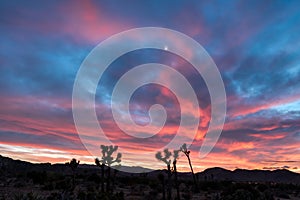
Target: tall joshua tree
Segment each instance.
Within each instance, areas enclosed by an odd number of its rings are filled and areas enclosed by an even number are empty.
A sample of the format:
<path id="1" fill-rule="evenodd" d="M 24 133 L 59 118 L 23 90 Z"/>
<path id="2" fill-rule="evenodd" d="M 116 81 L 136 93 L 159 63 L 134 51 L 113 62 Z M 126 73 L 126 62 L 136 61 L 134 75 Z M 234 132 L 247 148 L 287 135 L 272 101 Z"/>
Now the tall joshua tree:
<path id="1" fill-rule="evenodd" d="M 117 151 L 118 150 L 118 146 L 114 146 L 112 145 L 108 146 L 102 145 L 100 147 L 102 150 L 102 158 L 100 161 L 97 157 L 95 160 L 96 165 L 101 167 L 101 171 L 102 181 L 101 187 L 102 193 L 104 190 L 104 167 L 105 165 L 108 166 L 107 173 L 107 177 L 106 192 L 110 193 L 110 178 L 111 180 L 110 173 L 110 167 L 115 163 L 120 163 L 121 161 L 122 154 L 120 153 L 118 153 L 115 159 L 112 157 L 113 153 Z"/>
<path id="2" fill-rule="evenodd" d="M 191 151 L 187 150 L 187 147 L 185 143 L 180 147 L 180 151 L 184 153 L 188 160 L 189 164 L 192 174 L 193 178 L 194 186 L 195 191 L 198 191 L 198 186 L 195 175 L 193 170 L 191 161 L 190 156 L 190 152 Z"/>
<path id="3" fill-rule="evenodd" d="M 172 197 L 171 189 L 172 191 L 171 182 L 171 178 L 172 174 L 171 167 L 171 158 L 172 154 L 168 149 L 164 149 L 163 154 L 164 152 L 164 156 L 162 156 L 162 152 L 158 152 L 156 153 L 156 157 L 157 159 L 162 161 L 167 165 L 168 179 L 168 187 L 167 196 L 168 200 L 170 200 Z M 174 172 L 176 169 L 176 160 L 178 157 L 178 151 L 174 151 L 173 154 L 173 166 Z M 176 180 L 175 180 L 177 184 L 177 172 L 176 174 Z M 177 194 L 179 194 L 179 189 L 178 192 Z"/>
<path id="4" fill-rule="evenodd" d="M 99 167 L 101 168 L 101 192 L 104 193 L 104 170 L 105 164 L 97 158 L 95 160 L 95 164 Z"/>
<path id="5" fill-rule="evenodd" d="M 74 157 L 71 161 L 66 163 L 66 165 L 70 167 L 72 171 L 72 176 L 73 174 L 72 179 L 72 185 L 74 189 L 75 186 L 75 173 L 78 166 L 80 162 L 79 160 L 77 161 Z"/>

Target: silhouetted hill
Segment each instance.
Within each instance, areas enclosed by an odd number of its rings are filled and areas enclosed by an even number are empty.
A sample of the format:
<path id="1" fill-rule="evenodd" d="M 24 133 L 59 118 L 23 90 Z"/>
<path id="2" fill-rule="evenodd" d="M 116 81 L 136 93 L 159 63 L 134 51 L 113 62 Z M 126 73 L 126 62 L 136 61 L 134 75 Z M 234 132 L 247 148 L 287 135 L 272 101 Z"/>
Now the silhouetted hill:
<path id="1" fill-rule="evenodd" d="M 213 180 L 224 181 L 247 182 L 266 182 L 283 183 L 287 183 L 300 184 L 300 174 L 284 169 L 280 170 L 276 170 L 272 171 L 268 170 L 255 170 L 237 169 L 233 171 L 228 170 L 221 168 L 211 168 L 198 173 L 197 174 L 200 180 Z"/>
<path id="2" fill-rule="evenodd" d="M 290 183 L 300 185 L 300 174 L 285 169 L 272 171 L 268 170 L 253 170 L 237 169 L 233 171 L 225 169 L 218 167 L 206 169 L 202 172 L 196 173 L 197 178 L 201 181 L 223 181 L 246 182 L 262 182 L 285 183 Z M 70 169 L 63 164 L 58 164 L 44 163 L 34 164 L 29 162 L 18 160 L 14 160 L 8 157 L 4 157 L 0 155 L 0 174 L 5 176 L 12 175 L 16 175 L 20 173 L 26 173 L 32 171 L 47 171 L 63 173 L 67 174 L 71 174 Z M 145 176 L 150 177 L 157 178 L 158 174 L 166 172 L 163 170 L 153 170 L 141 167 L 135 167 L 121 166 L 121 169 L 128 172 L 119 171 L 118 174 L 120 176 L 141 176 L 141 174 L 133 173 L 129 172 L 146 172 Z M 99 168 L 95 165 L 84 164 L 80 164 L 78 168 L 79 173 L 86 173 L 90 174 L 99 172 Z M 179 172 L 178 175 L 179 179 L 187 179 L 192 178 L 191 173 L 187 172 Z"/>

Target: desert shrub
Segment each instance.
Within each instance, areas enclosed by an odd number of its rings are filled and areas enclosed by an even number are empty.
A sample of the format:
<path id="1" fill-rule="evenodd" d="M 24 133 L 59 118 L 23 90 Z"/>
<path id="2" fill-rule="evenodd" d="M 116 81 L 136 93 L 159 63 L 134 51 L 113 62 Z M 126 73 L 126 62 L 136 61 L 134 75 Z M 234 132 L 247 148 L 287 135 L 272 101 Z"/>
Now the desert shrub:
<path id="1" fill-rule="evenodd" d="M 37 195 L 32 192 L 30 192 L 26 194 L 15 194 L 13 198 L 15 200 L 40 200 L 41 198 Z"/>
<path id="2" fill-rule="evenodd" d="M 53 182 L 49 182 L 45 184 L 44 185 L 42 188 L 44 190 L 49 190 L 50 191 L 55 189 L 54 183 Z"/>
<path id="3" fill-rule="evenodd" d="M 64 179 L 66 180 L 60 180 L 56 182 L 55 183 L 55 189 L 64 190 L 66 190 L 70 188 L 71 186 L 71 181 L 68 179 Z"/>
<path id="4" fill-rule="evenodd" d="M 124 195 L 123 191 L 119 191 L 121 192 L 117 192 L 114 196 L 114 199 L 117 200 L 124 200 Z"/>
<path id="5" fill-rule="evenodd" d="M 145 185 L 149 185 L 150 181 L 151 182 L 148 178 L 141 177 L 137 177 L 131 176 L 133 177 L 122 177 L 118 178 L 118 183 L 124 184 L 127 185 L 141 184 Z"/>
<path id="6" fill-rule="evenodd" d="M 26 197 L 22 194 L 14 194 L 13 199 L 16 200 L 22 200 Z"/>
<path id="7" fill-rule="evenodd" d="M 94 192 L 95 192 L 96 189 L 95 188 L 93 185 L 88 185 L 87 187 L 87 191 L 91 193 Z"/>
<path id="8" fill-rule="evenodd" d="M 27 193 L 26 198 L 28 200 L 40 200 L 41 198 L 37 195 L 32 192 L 28 192 L 30 193 Z"/>
<path id="9" fill-rule="evenodd" d="M 233 184 L 231 185 L 227 188 L 225 188 L 223 193 L 222 194 L 223 198 L 224 196 L 224 200 L 228 200 L 243 199 L 242 197 L 246 197 L 245 198 L 245 200 L 255 200 L 259 199 L 261 195 L 260 194 L 258 190 L 257 190 L 250 184 L 236 183 L 238 184 Z"/>
<path id="10" fill-rule="evenodd" d="M 65 176 L 63 174 L 54 172 L 48 172 L 47 175 L 47 179 L 48 181 L 52 181 L 63 180 Z"/>
<path id="11" fill-rule="evenodd" d="M 47 180 L 47 173 L 45 171 L 41 172 L 35 171 L 31 171 L 27 173 L 27 177 L 32 180 L 34 184 L 44 184 Z"/>
<path id="12" fill-rule="evenodd" d="M 268 186 L 265 184 L 259 184 L 257 187 L 257 189 L 261 192 L 263 192 L 268 189 Z"/>
<path id="13" fill-rule="evenodd" d="M 86 195 L 85 191 L 79 190 L 81 191 L 78 191 L 77 195 L 77 199 L 80 200 L 85 200 L 86 199 Z"/>
<path id="14" fill-rule="evenodd" d="M 148 184 L 150 188 L 156 190 L 160 187 L 160 183 L 158 181 L 154 180 L 149 180 L 149 184 Z"/>
<path id="15" fill-rule="evenodd" d="M 157 196 L 158 198 L 158 191 L 156 190 L 150 190 L 149 194 L 144 197 L 145 200 L 149 200 L 158 199 Z"/>
<path id="16" fill-rule="evenodd" d="M 242 200 L 240 199 L 247 200 L 256 200 L 252 194 L 252 193 L 244 189 L 239 189 L 234 192 L 234 193 L 227 195 L 222 198 L 225 200 Z"/>
<path id="17" fill-rule="evenodd" d="M 97 195 L 97 193 L 95 192 L 87 192 L 86 195 L 86 199 L 89 200 L 98 200 Z"/>
<path id="18" fill-rule="evenodd" d="M 92 174 L 87 177 L 87 181 L 92 182 L 99 184 L 101 180 L 100 176 L 99 176 L 95 173 Z"/>
<path id="19" fill-rule="evenodd" d="M 272 194 L 273 193 L 268 190 L 265 190 L 262 195 L 262 199 L 265 200 L 275 200 L 274 195 Z"/>
<path id="20" fill-rule="evenodd" d="M 282 193 L 277 196 L 284 199 L 290 199 L 289 195 Z"/>
<path id="21" fill-rule="evenodd" d="M 224 188 L 229 187 L 233 184 L 229 181 L 203 181 L 199 183 L 199 188 L 200 186 L 201 190 L 207 191 L 212 190 L 222 190 Z"/>
<path id="22" fill-rule="evenodd" d="M 24 173 L 17 173 L 16 175 L 17 179 L 26 178 Z"/>
<path id="23" fill-rule="evenodd" d="M 22 181 L 18 181 L 16 182 L 12 185 L 16 188 L 20 188 L 28 185 L 28 184 Z"/>
<path id="24" fill-rule="evenodd" d="M 47 200 L 49 200 L 60 199 L 61 197 L 62 196 L 58 193 L 51 193 L 47 198 Z"/>
<path id="25" fill-rule="evenodd" d="M 182 193 L 182 195 L 183 199 L 188 200 L 192 199 L 192 196 L 190 192 L 184 192 L 186 193 Z"/>

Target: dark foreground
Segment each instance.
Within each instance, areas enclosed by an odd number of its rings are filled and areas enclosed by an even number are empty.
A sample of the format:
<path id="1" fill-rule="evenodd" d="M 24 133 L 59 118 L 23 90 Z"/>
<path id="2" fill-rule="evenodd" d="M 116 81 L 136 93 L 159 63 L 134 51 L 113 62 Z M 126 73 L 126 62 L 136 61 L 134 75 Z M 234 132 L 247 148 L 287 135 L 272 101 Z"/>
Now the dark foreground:
<path id="1" fill-rule="evenodd" d="M 103 199 L 113 199 L 117 200 L 128 199 L 139 199 L 148 200 L 163 199 L 163 191 L 165 191 L 165 199 L 167 199 L 167 174 L 165 170 L 159 170 L 151 172 L 139 174 L 120 172 L 116 170 L 111 170 L 110 188 L 107 192 L 107 182 L 101 180 L 101 172 L 100 168 L 90 165 L 79 165 L 74 173 L 69 167 L 63 164 L 33 164 L 26 162 L 14 160 L 0 156 L 0 199 L 20 199 L 24 200 L 29 199 L 80 199 L 84 200 Z M 230 200 L 249 200 L 296 199 L 300 200 L 300 174 L 294 173 L 287 170 L 266 171 L 258 170 L 240 170 L 230 171 L 220 168 L 213 168 L 197 174 L 198 190 L 193 187 L 193 181 L 190 173 L 178 173 L 178 180 L 180 199 L 210 199 L 215 200 L 219 199 Z M 172 181 L 172 199 L 177 199 L 177 192 L 174 181 Z M 104 187 L 102 189 L 102 182 Z"/>

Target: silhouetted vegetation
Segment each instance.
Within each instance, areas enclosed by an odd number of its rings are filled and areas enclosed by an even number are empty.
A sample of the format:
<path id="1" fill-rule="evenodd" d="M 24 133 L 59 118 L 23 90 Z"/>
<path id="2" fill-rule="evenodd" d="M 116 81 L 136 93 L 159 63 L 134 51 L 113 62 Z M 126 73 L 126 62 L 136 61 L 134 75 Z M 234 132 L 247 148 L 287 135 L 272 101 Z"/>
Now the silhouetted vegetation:
<path id="1" fill-rule="evenodd" d="M 184 153 L 188 160 L 190 168 L 192 173 L 194 185 L 194 191 L 197 192 L 198 192 L 199 189 L 198 186 L 194 171 L 193 170 L 193 169 L 190 157 L 190 152 L 187 148 L 186 144 L 185 143 L 180 147 L 180 151 Z"/>
<path id="2" fill-rule="evenodd" d="M 80 162 L 79 160 L 77 161 L 74 157 L 71 161 L 66 163 L 66 165 L 70 167 L 72 171 L 72 187 L 74 190 L 75 184 L 75 182 L 76 170 Z"/>
<path id="3" fill-rule="evenodd" d="M 178 150 L 174 150 L 173 155 L 173 163 L 171 158 L 172 154 L 168 149 L 164 149 L 163 154 L 164 152 L 164 156 L 162 156 L 162 152 L 157 152 L 156 157 L 159 160 L 164 162 L 167 166 L 168 181 L 167 190 L 167 199 L 170 200 L 172 197 L 172 181 L 171 176 L 172 178 L 171 161 L 173 164 L 173 169 L 176 175 L 175 181 L 176 187 L 177 189 L 178 187 L 177 194 L 177 198 L 181 199 L 180 198 L 179 190 L 178 186 L 177 179 L 176 162 L 176 161 L 178 157 Z"/>
<path id="4" fill-rule="evenodd" d="M 118 165 L 121 161 L 122 154 L 121 153 L 117 153 L 116 159 L 112 156 L 114 152 L 115 152 L 118 150 L 118 146 L 111 146 L 113 145 L 108 146 L 102 145 L 100 146 L 102 154 L 102 158 L 100 161 L 97 157 L 95 160 L 95 164 L 101 168 L 101 192 L 103 193 L 105 192 L 109 194 L 109 193 L 113 192 L 113 187 L 111 187 L 111 167 L 114 163 L 118 163 Z M 106 172 L 107 170 L 106 177 L 106 192 L 104 189 L 104 180 L 105 176 L 104 175 L 105 169 L 106 165 L 107 167 Z M 113 183 L 115 183 L 114 180 L 117 172 L 118 171 L 114 170 Z"/>
<path id="5" fill-rule="evenodd" d="M 176 154 L 166 151 L 167 155 L 171 154 L 166 161 L 174 166 L 170 169 L 173 180 L 171 187 L 171 196 L 168 196 L 168 169 L 155 171 L 143 174 L 126 173 L 121 171 L 116 170 L 117 174 L 114 171 L 111 180 L 115 182 L 115 186 L 112 182 L 110 192 L 106 193 L 106 187 L 104 193 L 99 189 L 101 182 L 101 175 L 97 166 L 80 164 L 71 160 L 69 163 L 78 164 L 76 168 L 74 164 L 74 171 L 76 171 L 76 184 L 73 189 L 73 170 L 62 164 L 47 165 L 43 164 L 32 164 L 24 162 L 9 160 L 2 163 L 2 176 L 0 176 L 0 199 L 19 199 L 24 200 L 33 199 L 82 200 L 94 200 L 102 199 L 106 200 L 140 199 L 151 200 L 172 198 L 170 199 L 178 199 L 178 190 L 180 195 L 179 198 L 184 199 L 238 200 L 242 199 L 251 200 L 260 200 L 295 199 L 300 198 L 300 186 L 297 182 L 293 184 L 287 183 L 247 181 L 220 180 L 220 174 L 213 172 L 223 173 L 224 170 L 217 169 L 195 174 L 198 177 L 199 193 L 195 193 L 193 188 L 194 184 L 193 176 L 190 174 L 177 172 L 175 162 Z M 296 181 L 299 180 L 299 174 L 292 173 L 290 180 L 294 177 Z M 106 186 L 107 171 L 108 166 L 105 166 L 104 171 L 105 179 L 104 186 Z M 175 170 L 178 178 L 178 189 L 175 182 Z M 161 157 L 166 158 L 163 151 Z M 266 174 L 273 172 L 261 171 Z M 252 171 L 249 172 L 254 180 Z M 214 176 L 213 180 L 211 177 L 212 173 Z M 282 174 L 279 170 L 277 174 Z M 210 178 L 204 178 L 205 176 Z"/>
<path id="6" fill-rule="evenodd" d="M 175 184 L 177 195 L 177 200 L 178 200 L 182 199 L 180 197 L 180 193 L 178 180 L 177 169 L 176 165 L 178 156 L 179 156 L 179 150 L 174 150 L 173 155 L 173 172 L 174 174 Z"/>

